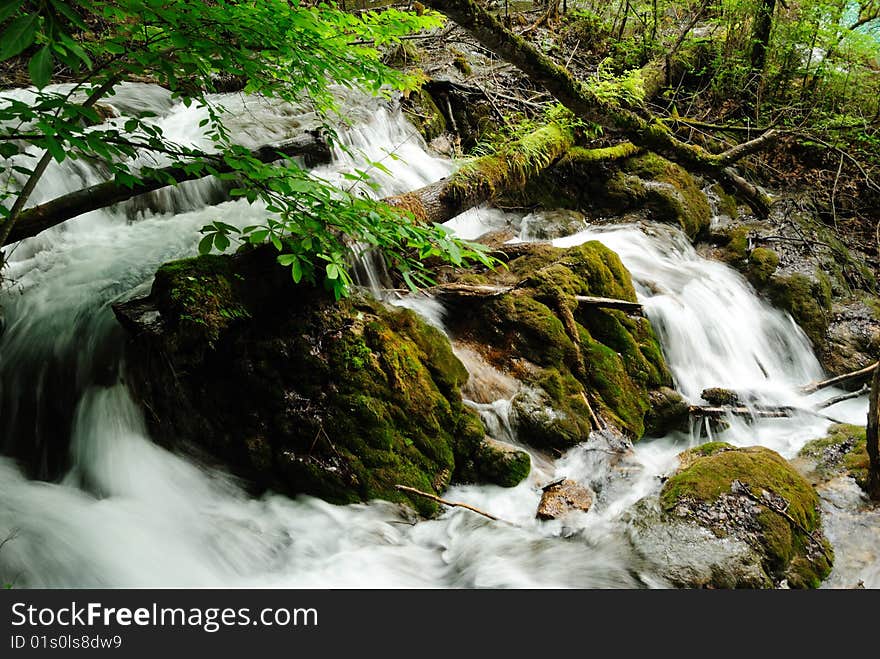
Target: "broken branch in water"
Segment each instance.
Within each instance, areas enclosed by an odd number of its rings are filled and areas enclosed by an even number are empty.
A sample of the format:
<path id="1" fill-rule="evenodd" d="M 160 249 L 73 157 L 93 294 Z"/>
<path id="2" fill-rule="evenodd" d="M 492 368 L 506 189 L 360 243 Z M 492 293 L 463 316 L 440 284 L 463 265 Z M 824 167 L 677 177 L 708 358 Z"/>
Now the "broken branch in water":
<path id="1" fill-rule="evenodd" d="M 689 407 L 689 413 L 694 416 L 714 418 L 719 418 L 729 414 L 736 416 L 759 418 L 787 418 L 799 413 L 816 416 L 837 423 L 843 422 L 812 409 L 788 406 L 768 407 L 724 406 L 702 406 L 694 405 Z"/>
<path id="2" fill-rule="evenodd" d="M 396 483 L 395 488 L 399 491 L 416 495 L 450 507 L 460 507 L 476 513 L 495 521 L 505 521 L 484 511 L 465 503 L 448 501 L 432 494 L 424 492 L 414 488 Z"/>
<path id="3" fill-rule="evenodd" d="M 801 387 L 801 391 L 805 393 L 813 393 L 822 389 L 840 384 L 868 379 L 877 367 L 877 363 L 859 370 L 831 378 L 823 381 L 810 383 Z"/>
<path id="4" fill-rule="evenodd" d="M 835 396 L 819 403 L 815 408 L 817 410 L 828 408 L 840 402 L 858 397 L 867 394 L 871 388 L 866 384 L 859 390 Z"/>

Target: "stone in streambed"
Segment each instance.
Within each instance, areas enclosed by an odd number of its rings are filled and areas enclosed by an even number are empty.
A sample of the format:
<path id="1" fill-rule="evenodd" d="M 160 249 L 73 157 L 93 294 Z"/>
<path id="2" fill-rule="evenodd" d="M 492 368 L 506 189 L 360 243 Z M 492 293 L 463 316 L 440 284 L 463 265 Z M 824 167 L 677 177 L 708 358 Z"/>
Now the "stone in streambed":
<path id="1" fill-rule="evenodd" d="M 590 489 L 570 479 L 564 479 L 545 488 L 536 514 L 537 519 L 548 520 L 558 519 L 573 511 L 588 512 L 592 506 L 594 495 Z"/>
<path id="2" fill-rule="evenodd" d="M 749 547 L 752 551 L 736 553 L 738 557 L 753 556 L 753 569 L 747 571 L 750 577 L 741 582 L 708 582 L 678 585 L 729 587 L 749 587 L 779 585 L 783 583 L 796 588 L 817 588 L 830 571 L 833 558 L 830 544 L 822 534 L 818 496 L 810 484 L 781 456 L 773 451 L 759 446 L 739 448 L 720 442 L 713 442 L 685 451 L 679 456 L 680 469 L 666 481 L 660 494 L 661 523 L 688 523 L 707 530 L 720 539 L 732 539 Z M 757 583 L 753 577 L 758 569 L 765 576 Z M 673 551 L 688 552 L 690 547 L 683 545 Z"/>
<path id="3" fill-rule="evenodd" d="M 150 297 L 116 306 L 117 316 L 131 334 L 127 358 L 130 382 L 144 405 L 154 438 L 176 449 L 195 445 L 256 485 L 292 494 L 307 493 L 338 504 L 379 499 L 407 502 L 424 514 L 432 514 L 437 506 L 423 497 L 410 498 L 395 489 L 396 483 L 439 494 L 453 481 L 474 480 L 513 485 L 528 474 L 528 456 L 520 452 L 506 452 L 484 442 L 484 429 L 477 414 L 463 404 L 460 389 L 469 376 L 444 335 L 409 310 L 388 307 L 360 293 L 337 303 L 325 291 L 292 282 L 288 271 L 277 265 L 271 249 L 256 249 L 234 256 L 206 256 L 170 263 L 159 269 Z"/>

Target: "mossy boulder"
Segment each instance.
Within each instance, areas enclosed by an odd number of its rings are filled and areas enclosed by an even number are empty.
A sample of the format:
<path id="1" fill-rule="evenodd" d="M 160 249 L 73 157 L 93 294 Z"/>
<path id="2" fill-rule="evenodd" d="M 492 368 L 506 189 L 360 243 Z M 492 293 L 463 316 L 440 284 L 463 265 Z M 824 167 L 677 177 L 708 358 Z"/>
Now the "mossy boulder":
<path id="1" fill-rule="evenodd" d="M 422 87 L 409 93 L 402 101 L 402 107 L 406 116 L 428 143 L 445 132 L 447 128 L 446 119 L 429 92 Z"/>
<path id="2" fill-rule="evenodd" d="M 627 193 L 634 195 L 636 200 L 642 200 L 651 211 L 654 220 L 679 224 L 688 236 L 695 238 L 702 234 L 708 229 L 712 213 L 707 199 L 691 174 L 679 165 L 653 153 L 648 153 L 625 160 L 622 167 Z M 635 177 L 641 183 L 636 183 L 631 177 Z"/>
<path id="3" fill-rule="evenodd" d="M 288 273 L 275 264 L 271 250 L 257 250 L 233 257 L 198 257 L 161 267 L 150 297 L 117 306 L 117 315 L 134 334 L 128 357 L 131 384 L 143 400 L 155 436 L 178 448 L 189 441 L 224 461 L 255 484 L 291 493 L 308 493 L 339 504 L 376 498 L 407 502 L 428 515 L 436 505 L 424 499 L 407 497 L 393 488 L 397 483 L 440 494 L 461 473 L 465 480 L 483 479 L 503 485 L 513 485 L 528 474 L 527 454 L 503 454 L 484 442 L 484 429 L 476 413 L 463 404 L 459 388 L 469 376 L 444 335 L 407 309 L 389 308 L 361 294 L 337 303 L 323 290 L 293 284 Z"/>
<path id="4" fill-rule="evenodd" d="M 749 281 L 757 288 L 762 288 L 769 282 L 771 277 L 776 270 L 779 263 L 779 258 L 774 250 L 767 248 L 760 247 L 752 250 L 749 255 L 746 275 Z"/>
<path id="5" fill-rule="evenodd" d="M 866 427 L 844 424 L 835 424 L 829 428 L 827 436 L 813 440 L 804 445 L 797 456 L 809 464 L 807 474 L 822 482 L 841 475 L 851 476 L 864 490 L 867 486 L 870 463 L 867 451 Z"/>
<path id="6" fill-rule="evenodd" d="M 733 537 L 745 542 L 760 556 L 760 567 L 771 583 L 778 584 L 785 580 L 791 588 L 817 588 L 830 571 L 833 557 L 830 545 L 822 534 L 818 497 L 810 484 L 780 455 L 764 447 L 737 448 L 722 442 L 712 442 L 681 453 L 679 470 L 665 482 L 660 494 L 660 507 L 666 514 L 705 527 L 719 537 Z"/>
<path id="7" fill-rule="evenodd" d="M 670 387 L 661 387 L 649 394 L 650 407 L 645 417 L 645 435 L 651 437 L 660 437 L 674 431 L 687 432 L 690 422 L 690 407 L 687 401 L 680 394 Z"/>
<path id="8" fill-rule="evenodd" d="M 832 302 L 830 283 L 827 278 L 819 273 L 814 279 L 798 272 L 790 275 L 773 276 L 763 290 L 773 304 L 789 312 L 818 350 L 823 350 Z"/>
<path id="9" fill-rule="evenodd" d="M 453 335 L 471 345 L 485 345 L 485 358 L 499 369 L 516 375 L 526 385 L 513 402 L 523 440 L 536 446 L 564 449 L 586 439 L 590 430 L 591 409 L 633 438 L 642 437 L 645 416 L 650 407 L 649 392 L 672 382 L 650 323 L 646 318 L 628 316 L 625 312 L 579 304 L 575 296 L 588 295 L 636 301 L 631 277 L 616 254 L 595 240 L 567 249 L 538 244 L 530 246 L 504 269 L 487 274 L 471 274 L 466 277 L 469 284 L 489 284 L 514 287 L 510 292 L 491 298 L 460 297 L 452 300 L 447 322 Z"/>

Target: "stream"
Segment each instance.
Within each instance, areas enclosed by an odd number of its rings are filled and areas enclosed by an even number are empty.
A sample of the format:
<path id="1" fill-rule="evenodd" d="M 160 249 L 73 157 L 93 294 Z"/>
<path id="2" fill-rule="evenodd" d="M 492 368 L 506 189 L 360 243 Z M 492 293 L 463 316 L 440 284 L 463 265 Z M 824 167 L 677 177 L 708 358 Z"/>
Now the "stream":
<path id="1" fill-rule="evenodd" d="M 661 477 L 675 469 L 677 453 L 710 437 L 743 446 L 761 444 L 792 458 L 806 441 L 822 436 L 831 422 L 808 414 L 749 423 L 736 419 L 719 435 L 697 423 L 690 432 L 638 443 L 623 465 L 610 463 L 599 436 L 556 459 L 532 451 L 533 473 L 517 487 L 454 486 L 443 496 L 484 509 L 511 523 L 494 522 L 461 509 L 449 509 L 437 519 L 416 522 L 405 508 L 385 501 L 339 507 L 311 497 L 249 496 L 238 479 L 153 444 L 126 384 L 122 334 L 109 305 L 148 291 L 155 269 L 166 261 L 195 254 L 201 227 L 217 219 L 242 227 L 263 220 L 264 210 L 243 200 L 214 203 L 223 195 L 217 184 L 203 179 L 90 213 L 7 248 L 9 286 L 0 295 L 4 324 L 0 338 L 0 445 L 4 456 L 29 456 L 37 473 L 25 473 L 13 457 L 0 457 L 0 540 L 10 537 L 0 550 L 0 578 L 16 587 L 553 587 L 620 588 L 669 587 L 659 568 L 670 547 L 638 547 L 632 540 L 630 511 L 636 502 L 660 491 Z M 701 258 L 679 229 L 649 223 L 592 227 L 553 242 L 562 247 L 597 239 L 618 253 L 635 280 L 639 298 L 658 335 L 678 391 L 695 404 L 705 386 L 754 391 L 753 404 L 808 406 L 841 392 L 828 389 L 808 399 L 796 388 L 824 376 L 807 338 L 788 315 L 762 301 L 741 275 L 728 266 Z M 339 130 L 346 149 L 336 148 L 334 162 L 315 173 L 343 184 L 342 173 L 367 160 L 381 160 L 391 173 L 375 170 L 376 197 L 406 192 L 450 174 L 452 162 L 429 154 L 421 138 L 392 103 L 344 92 L 350 127 Z M 864 503 L 854 482 L 838 478 L 821 491 L 826 532 L 837 556 L 827 587 L 880 587 L 880 513 L 856 513 Z M 298 108 L 228 93 L 212 99 L 227 108 L 227 125 L 238 143 L 253 147 L 289 137 L 315 125 L 316 117 Z M 170 139 L 208 149 L 199 127 L 206 109 L 176 103 L 160 87 L 126 82 L 107 102 L 121 115 L 114 123 L 147 110 Z M 509 404 L 518 383 L 456 346 L 472 377 L 464 393 L 495 439 L 520 445 Z M 598 495 L 592 510 L 558 521 L 535 520 L 541 485 L 562 475 L 593 486 Z M 102 173 L 83 161 L 52 164 L 30 201 L 35 204 L 101 181 Z M 519 215 L 475 208 L 448 223 L 460 235 L 469 239 L 508 224 L 526 225 Z M 421 294 L 390 301 L 414 309 L 442 329 L 444 309 L 439 302 Z M 861 397 L 827 408 L 828 416 L 864 425 L 867 402 Z M 48 483 L 59 456 L 69 455 L 63 477 Z M 375 287 L 381 275 L 365 265 L 362 284 Z M 26 100 L 26 90 L 11 90 L 3 94 Z"/>

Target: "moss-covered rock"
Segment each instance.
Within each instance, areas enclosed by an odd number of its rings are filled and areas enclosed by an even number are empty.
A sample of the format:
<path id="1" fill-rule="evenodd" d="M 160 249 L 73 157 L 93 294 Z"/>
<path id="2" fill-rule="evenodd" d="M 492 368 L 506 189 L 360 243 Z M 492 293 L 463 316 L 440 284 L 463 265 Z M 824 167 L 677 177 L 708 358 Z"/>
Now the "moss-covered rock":
<path id="1" fill-rule="evenodd" d="M 459 388 L 469 377 L 444 335 L 408 310 L 388 307 L 362 295 L 335 304 L 323 290 L 294 285 L 285 270 L 275 265 L 271 250 L 256 250 L 234 257 L 200 257 L 162 266 L 149 298 L 120 306 L 118 314 L 128 328 L 139 330 L 129 352 L 131 384 L 145 401 L 154 435 L 176 446 L 188 441 L 203 447 L 257 484 L 291 493 L 308 493 L 339 503 L 376 499 L 407 501 L 423 513 L 431 513 L 436 505 L 422 498 L 408 498 L 393 487 L 399 483 L 430 492 L 442 492 L 459 473 L 504 485 L 516 484 L 529 472 L 528 456 L 521 452 L 506 453 L 484 442 L 484 428 L 475 412 L 463 404 Z"/>
<path id="2" fill-rule="evenodd" d="M 767 284 L 777 268 L 779 261 L 779 257 L 773 249 L 759 247 L 752 250 L 748 258 L 748 263 L 746 275 L 750 282 L 757 288 L 762 288 Z"/>
<path id="3" fill-rule="evenodd" d="M 680 457 L 681 468 L 664 483 L 660 496 L 660 506 L 667 514 L 704 526 L 720 537 L 732 536 L 749 544 L 760 556 L 761 568 L 774 584 L 786 580 L 790 586 L 798 588 L 817 587 L 830 571 L 833 558 L 830 545 L 821 532 L 818 496 L 808 482 L 781 455 L 762 447 L 737 448 L 722 442 L 714 442 L 685 451 Z"/>
<path id="4" fill-rule="evenodd" d="M 688 403 L 680 394 L 670 387 L 661 387 L 655 391 L 651 391 L 649 398 L 650 407 L 645 417 L 645 435 L 651 437 L 660 437 L 674 431 L 687 432 L 690 421 L 690 407 Z"/>
<path id="5" fill-rule="evenodd" d="M 773 276 L 764 290 L 772 302 L 777 306 L 788 311 L 819 350 L 824 346 L 826 331 L 828 327 L 832 300 L 830 286 L 827 279 L 820 276 L 814 279 L 800 273 L 784 276 Z"/>
<path id="6" fill-rule="evenodd" d="M 626 178 L 630 192 L 635 195 L 636 199 L 642 198 L 653 214 L 653 220 L 677 223 L 692 238 L 696 238 L 708 229 L 711 217 L 711 209 L 705 195 L 699 187 L 691 174 L 680 166 L 653 153 L 647 153 L 626 160 L 622 168 L 622 172 L 638 178 L 641 182 L 641 189 L 630 177 Z"/>
<path id="7" fill-rule="evenodd" d="M 412 124 L 416 127 L 425 140 L 429 142 L 445 132 L 447 128 L 446 119 L 429 92 L 422 87 L 409 93 L 402 102 L 403 111 Z"/>
<path id="8" fill-rule="evenodd" d="M 870 463 L 867 448 L 865 427 L 845 424 L 837 424 L 830 427 L 826 437 L 813 440 L 804 445 L 797 456 L 809 462 L 808 474 L 820 480 L 828 480 L 836 476 L 845 475 L 851 476 L 864 490 L 867 486 Z"/>
<path id="9" fill-rule="evenodd" d="M 485 357 L 492 365 L 521 377 L 526 386 L 513 401 L 524 440 L 538 446 L 564 449 L 584 440 L 589 435 L 591 409 L 634 438 L 643 436 L 645 415 L 650 407 L 649 392 L 672 381 L 648 319 L 628 316 L 624 312 L 577 304 L 576 295 L 590 295 L 636 301 L 630 275 L 615 253 L 597 241 L 566 249 L 537 244 L 509 263 L 507 269 L 483 275 L 469 275 L 469 284 L 514 285 L 512 292 L 489 299 L 457 298 L 447 320 L 454 335 L 470 344 L 487 346 Z"/>

